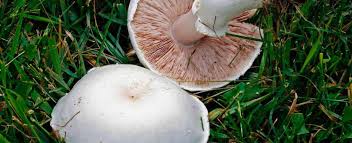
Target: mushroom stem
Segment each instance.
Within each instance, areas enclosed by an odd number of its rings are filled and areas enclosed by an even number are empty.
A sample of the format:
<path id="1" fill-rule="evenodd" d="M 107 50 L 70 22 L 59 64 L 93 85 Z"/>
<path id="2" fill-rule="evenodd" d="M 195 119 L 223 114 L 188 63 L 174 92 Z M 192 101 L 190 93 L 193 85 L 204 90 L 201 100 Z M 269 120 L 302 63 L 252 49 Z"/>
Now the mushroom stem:
<path id="1" fill-rule="evenodd" d="M 205 36 L 204 34 L 198 32 L 195 26 L 196 20 L 197 20 L 197 16 L 193 14 L 191 10 L 185 14 L 180 16 L 175 22 L 173 25 L 172 30 L 172 35 L 175 40 L 181 44 L 185 46 L 190 46 L 197 42 L 197 41 Z"/>
<path id="2" fill-rule="evenodd" d="M 173 38 L 181 44 L 186 45 L 192 45 L 205 36 L 217 37 L 224 36 L 228 29 L 228 23 L 232 20 L 237 16 L 239 16 L 242 12 L 262 7 L 264 2 L 268 0 L 195 0 L 191 10 L 177 19 L 173 25 L 172 32 Z"/>

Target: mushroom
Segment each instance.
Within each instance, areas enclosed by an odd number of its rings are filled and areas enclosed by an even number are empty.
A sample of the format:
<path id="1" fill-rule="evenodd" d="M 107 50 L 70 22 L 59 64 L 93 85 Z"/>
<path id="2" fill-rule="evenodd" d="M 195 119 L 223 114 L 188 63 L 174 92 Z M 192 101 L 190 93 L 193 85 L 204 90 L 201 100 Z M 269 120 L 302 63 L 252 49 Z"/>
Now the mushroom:
<path id="1" fill-rule="evenodd" d="M 258 39 L 262 38 L 262 30 L 254 25 L 242 22 L 255 14 L 256 8 L 261 8 L 264 2 L 261 0 L 194 0 L 155 0 L 131 0 L 129 7 L 128 28 L 132 45 L 135 49 L 141 63 L 154 72 L 167 77 L 177 83 L 183 88 L 191 91 L 208 90 L 223 86 L 243 75 L 250 67 L 260 52 L 260 48 L 263 44 L 258 40 L 249 40 L 254 38 Z M 226 35 L 227 32 L 238 35 L 251 38 L 242 38 Z"/>
<path id="2" fill-rule="evenodd" d="M 209 135 L 209 124 L 207 116 L 207 110 L 203 103 L 183 90 L 177 85 L 171 82 L 167 79 L 141 67 L 130 65 L 109 65 L 94 69 L 77 82 L 71 91 L 59 100 L 52 113 L 52 119 L 50 124 L 55 131 L 68 143 L 206 143 Z"/>

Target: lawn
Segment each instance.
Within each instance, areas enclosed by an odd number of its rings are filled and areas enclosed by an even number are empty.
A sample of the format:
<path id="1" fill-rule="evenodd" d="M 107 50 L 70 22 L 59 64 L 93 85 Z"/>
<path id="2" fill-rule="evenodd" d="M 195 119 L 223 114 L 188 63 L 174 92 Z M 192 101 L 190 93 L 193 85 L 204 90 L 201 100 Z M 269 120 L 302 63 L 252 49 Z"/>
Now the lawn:
<path id="1" fill-rule="evenodd" d="M 209 142 L 225 143 L 230 142 L 352 142 L 352 17 L 352 4 L 350 0 L 275 0 L 271 4 L 259 10 L 256 15 L 246 22 L 258 25 L 264 30 L 264 35 L 262 51 L 249 71 L 239 79 L 222 88 L 206 92 L 194 92 L 208 107 L 211 124 L 211 133 Z M 132 49 L 127 32 L 127 15 L 128 1 L 118 0 L 0 0 L 0 142 L 23 143 L 32 142 L 60 142 L 50 127 L 51 112 L 58 99 L 68 93 L 75 83 L 93 67 L 117 63 L 141 65 Z"/>

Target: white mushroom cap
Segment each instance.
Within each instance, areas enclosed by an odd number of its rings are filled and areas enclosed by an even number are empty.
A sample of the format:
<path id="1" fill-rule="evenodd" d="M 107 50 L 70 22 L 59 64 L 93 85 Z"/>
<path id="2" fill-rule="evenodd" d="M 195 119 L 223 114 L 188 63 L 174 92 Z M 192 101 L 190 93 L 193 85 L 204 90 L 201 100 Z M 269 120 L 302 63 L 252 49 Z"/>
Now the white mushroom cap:
<path id="1" fill-rule="evenodd" d="M 260 53 L 262 42 L 248 39 L 231 36 L 215 36 L 210 34 L 204 35 L 196 30 L 197 22 L 201 19 L 204 9 L 199 6 L 195 16 L 192 12 L 192 7 L 198 1 L 190 0 L 131 0 L 128 13 L 128 29 L 132 45 L 135 50 L 140 62 L 152 71 L 160 75 L 167 77 L 185 89 L 192 91 L 200 91 L 209 90 L 223 86 L 240 77 L 249 69 L 256 58 Z M 263 30 L 254 25 L 242 22 L 255 14 L 255 10 L 249 10 L 253 7 L 247 5 L 239 10 L 233 12 L 249 9 L 240 13 L 232 14 L 233 18 L 224 25 L 230 33 L 252 38 L 259 39 L 263 38 Z M 220 0 L 229 3 L 229 1 L 260 1 L 262 0 Z M 209 15 L 215 16 L 217 11 L 210 11 Z M 217 2 L 217 0 L 204 0 L 204 2 Z M 231 7 L 225 6 L 226 10 L 231 12 Z M 216 7 L 221 12 L 221 5 Z M 214 21 L 214 18 L 207 21 Z"/>
<path id="2" fill-rule="evenodd" d="M 59 100 L 52 113 L 51 125 L 54 130 L 58 131 L 60 135 L 67 143 L 206 143 L 209 135 L 209 124 L 207 116 L 207 110 L 203 103 L 180 88 L 168 80 L 155 74 L 148 70 L 137 66 L 127 65 L 111 65 L 93 69 L 79 81 L 68 94 Z"/>

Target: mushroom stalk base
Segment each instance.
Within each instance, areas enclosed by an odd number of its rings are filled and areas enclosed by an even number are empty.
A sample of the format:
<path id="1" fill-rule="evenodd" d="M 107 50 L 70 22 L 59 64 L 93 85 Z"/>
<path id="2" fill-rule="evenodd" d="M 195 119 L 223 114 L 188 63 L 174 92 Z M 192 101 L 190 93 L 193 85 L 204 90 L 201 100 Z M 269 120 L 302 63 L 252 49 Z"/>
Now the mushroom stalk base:
<path id="1" fill-rule="evenodd" d="M 171 30 L 173 38 L 181 45 L 190 47 L 197 43 L 197 41 L 206 36 L 216 37 L 220 37 L 225 35 L 227 30 L 228 22 L 232 20 L 236 17 L 241 15 L 242 12 L 262 7 L 264 3 L 270 0 L 216 0 L 218 1 L 210 0 L 195 0 L 193 4 L 192 10 L 191 10 L 185 14 L 180 16 L 174 23 Z"/>
<path id="2" fill-rule="evenodd" d="M 171 32 L 174 39 L 180 44 L 186 46 L 191 46 L 197 43 L 197 41 L 204 37 L 205 35 L 197 31 L 195 25 L 197 18 L 198 17 L 191 12 L 193 11 L 190 11 L 185 14 L 179 17 L 175 22 L 172 27 Z"/>

